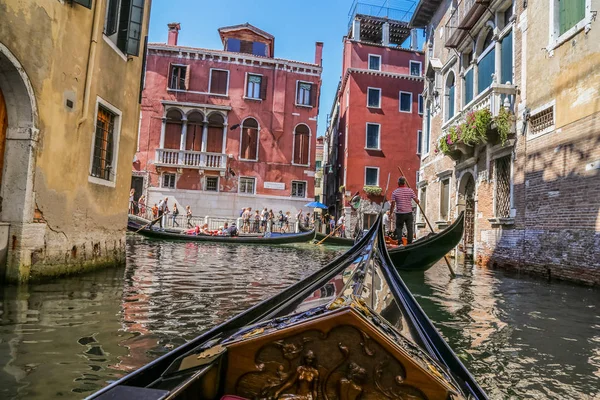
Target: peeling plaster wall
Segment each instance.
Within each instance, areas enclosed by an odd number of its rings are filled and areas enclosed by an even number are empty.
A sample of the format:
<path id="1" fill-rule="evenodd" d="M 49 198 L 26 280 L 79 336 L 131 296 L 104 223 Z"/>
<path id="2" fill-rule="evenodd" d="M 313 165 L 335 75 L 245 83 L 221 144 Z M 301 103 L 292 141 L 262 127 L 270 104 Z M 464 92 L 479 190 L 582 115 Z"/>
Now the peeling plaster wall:
<path id="1" fill-rule="evenodd" d="M 124 262 L 124 250 L 128 195 L 131 177 L 131 163 L 135 150 L 139 118 L 139 96 L 143 43 L 148 24 L 150 1 L 146 2 L 140 57 L 124 58 L 102 38 L 106 1 L 97 0 L 100 25 L 94 63 L 88 67 L 90 52 L 94 11 L 78 5 L 54 0 L 7 0 L 0 3 L 0 41 L 21 64 L 32 86 L 38 113 L 34 123 L 40 131 L 37 140 L 8 142 L 5 164 L 20 173 L 3 177 L 2 192 L 6 194 L 14 188 L 33 183 L 33 191 L 23 204 L 2 203 L 1 220 L 10 222 L 7 280 L 23 282 L 41 277 L 74 272 L 96 266 Z M 92 145 L 95 132 L 96 105 L 98 96 L 122 112 L 120 137 L 114 148 L 118 151 L 114 188 L 89 182 Z M 34 146 L 31 168 L 27 169 L 27 160 L 12 157 L 23 152 L 12 151 L 10 146 Z M 89 107 L 84 114 L 84 97 L 87 73 L 92 75 L 89 97 Z M 65 105 L 68 98 L 74 102 L 72 109 Z"/>

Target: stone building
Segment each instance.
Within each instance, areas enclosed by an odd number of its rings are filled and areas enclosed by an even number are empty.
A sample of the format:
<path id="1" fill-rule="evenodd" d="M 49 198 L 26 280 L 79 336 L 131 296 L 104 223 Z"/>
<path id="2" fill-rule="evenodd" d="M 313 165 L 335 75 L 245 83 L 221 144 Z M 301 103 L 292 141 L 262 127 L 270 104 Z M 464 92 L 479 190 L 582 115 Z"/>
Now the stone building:
<path id="1" fill-rule="evenodd" d="M 24 282 L 31 279 L 83 270 L 97 266 L 124 262 L 128 195 L 139 120 L 139 98 L 144 46 L 151 1 L 87 0 L 62 1 L 48 0 L 5 0 L 0 3 L 0 198 L 0 232 L 1 246 L 0 280 Z"/>
<path id="2" fill-rule="evenodd" d="M 557 0 L 534 0 L 526 2 L 506 0 L 462 1 L 420 0 L 411 22 L 413 26 L 424 27 L 427 31 L 424 137 L 419 183 L 419 196 L 429 218 L 442 230 L 463 209 L 466 214 L 466 230 L 461 249 L 481 265 L 502 267 L 586 283 L 600 283 L 600 206 L 598 169 L 600 165 L 600 95 L 597 90 L 600 85 L 600 32 L 589 0 L 574 0 L 568 4 Z M 422 232 L 426 231 L 425 223 L 420 219 Z"/>
<path id="3" fill-rule="evenodd" d="M 343 42 L 342 77 L 337 91 L 327 135 L 329 150 L 327 177 L 327 204 L 338 217 L 342 212 L 352 216 L 347 200 L 358 191 L 364 199 L 364 218 L 360 221 L 350 217 L 347 232 L 352 232 L 358 222 L 361 229 L 366 229 L 374 222 L 390 177 L 389 189 L 394 190 L 399 174 L 397 167 L 401 167 L 410 183 L 414 186 L 419 164 L 420 141 L 423 109 L 422 93 L 424 52 L 417 50 L 416 32 L 409 29 L 410 7 L 405 10 L 385 6 L 384 2 L 363 3 L 357 0 L 351 8 L 348 33 Z"/>
<path id="4" fill-rule="evenodd" d="M 323 166 L 326 162 L 326 156 L 327 152 L 325 148 L 325 138 L 322 136 L 316 138 L 315 170 L 315 178 L 314 199 L 319 202 L 323 202 Z"/>
<path id="5" fill-rule="evenodd" d="M 316 43 L 314 63 L 287 60 L 274 57 L 275 37 L 249 24 L 219 28 L 223 49 L 210 49 L 178 46 L 180 24 L 169 24 L 169 43 L 149 43 L 145 87 L 143 94 L 141 124 L 138 150 L 134 164 L 134 186 L 141 192 L 147 193 L 148 204 L 158 203 L 161 198 L 169 197 L 170 208 L 174 202 L 181 208 L 190 205 L 195 216 L 238 217 L 241 208 L 250 207 L 254 210 L 265 207 L 293 214 L 314 197 L 315 157 L 318 106 L 321 78 L 322 43 Z"/>

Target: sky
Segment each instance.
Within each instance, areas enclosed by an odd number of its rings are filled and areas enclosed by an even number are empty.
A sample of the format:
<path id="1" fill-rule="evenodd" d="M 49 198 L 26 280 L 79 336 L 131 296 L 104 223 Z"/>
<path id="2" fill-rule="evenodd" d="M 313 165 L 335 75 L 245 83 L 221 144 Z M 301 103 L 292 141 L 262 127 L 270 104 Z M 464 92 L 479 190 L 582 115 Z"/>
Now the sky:
<path id="1" fill-rule="evenodd" d="M 182 25 L 178 40 L 178 45 L 218 49 L 223 48 L 217 29 L 224 26 L 242 24 L 247 22 L 275 36 L 275 57 L 307 62 L 314 62 L 315 42 L 324 42 L 323 59 L 322 88 L 318 121 L 318 136 L 324 135 L 327 121 L 327 115 L 330 111 L 341 74 L 342 50 L 342 39 L 348 32 L 348 13 L 354 0 L 307 0 L 301 1 L 280 0 L 152 0 L 149 42 L 167 42 L 167 23 L 178 22 Z"/>

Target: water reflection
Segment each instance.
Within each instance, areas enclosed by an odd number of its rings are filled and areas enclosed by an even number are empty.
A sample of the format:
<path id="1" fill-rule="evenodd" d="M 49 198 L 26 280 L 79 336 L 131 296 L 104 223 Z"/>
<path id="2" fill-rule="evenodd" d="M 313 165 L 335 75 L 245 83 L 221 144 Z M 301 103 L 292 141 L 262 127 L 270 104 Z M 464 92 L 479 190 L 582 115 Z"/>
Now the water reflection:
<path id="1" fill-rule="evenodd" d="M 233 246 L 204 243 L 189 244 L 157 242 L 131 235 L 128 239 L 128 265 L 124 270 L 117 268 L 25 288 L 9 287 L 0 289 L 0 399 L 80 398 L 192 338 L 202 330 L 244 310 L 258 301 L 306 276 L 331 259 L 342 250 L 304 245 L 281 247 Z M 493 398 L 594 398 L 600 385 L 600 290 L 556 284 L 477 269 L 460 271 L 458 279 L 450 280 L 443 263 L 425 273 L 402 276 L 428 315 Z M 387 305 L 387 293 L 378 290 L 378 277 L 372 276 L 370 287 L 378 304 Z M 332 282 L 331 291 L 341 292 L 351 272 L 347 271 Z M 331 297 L 331 292 L 315 294 L 315 300 Z"/>

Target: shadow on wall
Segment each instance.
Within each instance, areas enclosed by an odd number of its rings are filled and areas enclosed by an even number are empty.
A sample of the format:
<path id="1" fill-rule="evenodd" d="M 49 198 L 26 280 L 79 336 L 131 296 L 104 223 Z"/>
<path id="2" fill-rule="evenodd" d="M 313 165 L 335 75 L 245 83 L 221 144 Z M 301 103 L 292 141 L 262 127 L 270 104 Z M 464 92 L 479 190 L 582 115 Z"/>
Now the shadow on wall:
<path id="1" fill-rule="evenodd" d="M 545 143 L 540 147 L 530 141 L 525 144 L 530 148 L 536 146 L 535 150 L 525 153 L 526 160 L 516 160 L 513 177 L 524 177 L 523 181 L 513 185 L 514 203 L 518 206 L 515 226 L 492 231 L 498 235 L 488 265 L 495 267 L 500 266 L 506 268 L 562 280 L 567 280 L 590 285 L 600 285 L 600 170 L 590 167 L 592 163 L 600 161 L 600 112 L 561 128 L 560 132 L 550 132 L 546 138 L 537 138 Z M 554 135 L 567 137 L 577 135 L 579 131 L 587 133 L 578 138 L 562 141 Z M 526 140 L 524 136 L 519 136 L 518 140 Z"/>

